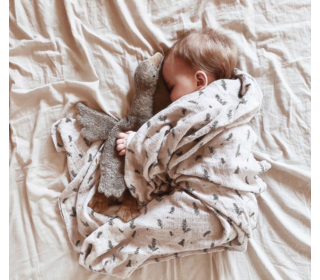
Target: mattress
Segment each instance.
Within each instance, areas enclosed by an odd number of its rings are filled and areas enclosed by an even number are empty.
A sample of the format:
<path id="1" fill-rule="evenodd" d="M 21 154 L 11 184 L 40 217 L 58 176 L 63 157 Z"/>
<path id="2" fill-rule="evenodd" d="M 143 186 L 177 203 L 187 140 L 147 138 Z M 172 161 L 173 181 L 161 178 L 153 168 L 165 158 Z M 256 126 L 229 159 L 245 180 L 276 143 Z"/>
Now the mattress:
<path id="1" fill-rule="evenodd" d="M 158 0 L 130 0 L 104 1 L 67 0 L 45 1 L 10 0 L 10 31 L 9 35 L 10 53 L 10 279 L 119 279 L 86 270 L 78 264 L 79 255 L 72 249 L 58 206 L 57 199 L 69 182 L 65 154 L 56 152 L 51 137 L 51 125 L 60 118 L 77 116 L 75 105 L 78 101 L 83 101 L 94 109 L 106 112 L 118 120 L 125 117 L 129 110 L 135 89 L 133 75 L 138 64 L 158 51 L 163 53 L 186 31 L 192 28 L 200 29 L 207 26 L 221 30 L 232 38 L 239 49 L 239 69 L 249 73 L 258 81 L 264 95 L 264 100 L 259 114 L 250 124 L 259 137 L 252 153 L 259 160 L 267 160 L 273 167 L 261 176 L 269 188 L 257 199 L 260 210 L 257 227 L 245 253 L 233 252 L 222 252 L 184 257 L 161 263 L 150 264 L 134 272 L 129 279 L 250 279 L 310 279 L 311 186 L 310 181 L 310 109 L 311 105 L 310 82 L 310 2 L 305 0 L 256 1 L 240 0 L 180 1 Z M 160 83 L 155 98 L 154 113 L 169 104 L 169 98 Z"/>

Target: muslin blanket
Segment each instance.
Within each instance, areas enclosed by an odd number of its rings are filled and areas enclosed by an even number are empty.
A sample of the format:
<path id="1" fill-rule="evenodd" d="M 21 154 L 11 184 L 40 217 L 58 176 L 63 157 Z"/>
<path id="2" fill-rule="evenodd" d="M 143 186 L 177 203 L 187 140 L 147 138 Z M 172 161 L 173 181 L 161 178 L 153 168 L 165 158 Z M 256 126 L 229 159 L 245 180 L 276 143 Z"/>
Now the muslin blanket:
<path id="1" fill-rule="evenodd" d="M 266 189 L 266 185 L 258 175 L 271 167 L 267 161 L 256 161 L 251 152 L 251 148 L 258 138 L 248 123 L 259 110 L 262 100 L 262 92 L 254 79 L 248 74 L 236 69 L 239 78 L 218 80 L 210 84 L 203 90 L 186 95 L 177 100 L 153 117 L 138 130 L 128 145 L 125 160 L 125 182 L 131 193 L 141 206 L 140 216 L 125 224 L 114 215 L 103 215 L 94 212 L 87 206 L 97 188 L 99 180 L 99 159 L 102 151 L 101 142 L 90 143 L 80 135 L 80 128 L 74 119 L 67 118 L 60 120 L 53 125 L 52 133 L 54 142 L 58 151 L 66 151 L 71 182 L 59 198 L 61 214 L 65 222 L 70 240 L 75 250 L 80 253 L 79 261 L 81 265 L 96 272 L 105 273 L 123 278 L 129 277 L 134 270 L 150 263 L 196 254 L 225 250 L 246 251 L 248 240 L 256 227 L 258 209 L 256 197 Z"/>

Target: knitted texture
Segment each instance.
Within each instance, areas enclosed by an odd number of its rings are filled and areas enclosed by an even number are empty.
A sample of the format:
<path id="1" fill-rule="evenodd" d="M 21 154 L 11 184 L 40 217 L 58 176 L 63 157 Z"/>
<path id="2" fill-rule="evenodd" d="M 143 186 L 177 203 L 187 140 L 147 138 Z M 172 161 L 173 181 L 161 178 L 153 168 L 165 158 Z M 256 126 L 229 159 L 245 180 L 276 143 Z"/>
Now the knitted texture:
<path id="1" fill-rule="evenodd" d="M 137 131 L 141 126 L 153 116 L 153 99 L 159 77 L 163 55 L 157 52 L 156 54 L 139 64 L 135 72 L 134 78 L 136 90 L 129 113 L 126 117 L 118 121 L 115 120 L 106 114 L 98 112 L 89 108 L 80 102 L 77 105 L 80 114 L 76 117 L 79 123 L 82 127 L 81 133 L 88 141 L 105 140 L 100 166 L 101 174 L 100 183 L 98 189 L 99 193 L 104 193 L 107 197 L 111 196 L 120 197 L 123 193 L 126 187 L 124 179 L 124 157 L 119 156 L 116 146 L 116 137 L 121 132 L 125 132 L 129 130 Z"/>

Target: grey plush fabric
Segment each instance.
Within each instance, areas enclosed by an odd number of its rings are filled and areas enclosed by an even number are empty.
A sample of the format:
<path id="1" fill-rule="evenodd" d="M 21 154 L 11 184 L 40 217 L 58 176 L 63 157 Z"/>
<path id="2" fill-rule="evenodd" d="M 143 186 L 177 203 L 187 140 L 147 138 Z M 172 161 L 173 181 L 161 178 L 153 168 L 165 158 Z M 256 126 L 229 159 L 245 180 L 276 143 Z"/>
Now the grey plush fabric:
<path id="1" fill-rule="evenodd" d="M 131 130 L 136 131 L 147 121 L 153 116 L 153 102 L 154 94 L 156 90 L 163 58 L 163 54 L 157 53 L 139 64 L 135 72 L 134 78 L 136 90 L 128 116 L 118 122 L 108 115 L 92 110 L 80 102 L 77 105 L 80 114 L 77 116 L 77 120 L 82 127 L 81 134 L 89 141 L 105 140 L 104 144 L 104 148 L 100 165 L 101 175 L 98 191 L 105 194 L 107 197 L 111 196 L 120 197 L 123 193 L 126 187 L 124 179 L 124 157 L 119 156 L 116 147 L 116 138 L 119 133 Z"/>
<path id="2" fill-rule="evenodd" d="M 115 125 L 117 122 L 115 119 L 106 114 L 98 112 L 87 107 L 83 103 L 79 102 L 77 105 L 80 115 L 77 116 L 77 120 L 82 127 L 81 134 L 89 141 L 93 141 L 102 140 L 106 139 L 110 131 Z"/>

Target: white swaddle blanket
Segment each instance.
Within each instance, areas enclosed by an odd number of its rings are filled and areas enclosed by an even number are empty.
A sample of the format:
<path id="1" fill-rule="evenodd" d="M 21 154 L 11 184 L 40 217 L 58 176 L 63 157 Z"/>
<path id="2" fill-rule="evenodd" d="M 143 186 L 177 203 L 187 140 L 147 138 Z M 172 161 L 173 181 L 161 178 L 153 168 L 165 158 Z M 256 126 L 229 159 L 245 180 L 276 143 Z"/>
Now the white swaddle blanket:
<path id="1" fill-rule="evenodd" d="M 262 92 L 253 77 L 236 69 L 241 78 L 236 80 L 227 79 L 214 81 L 203 90 L 183 96 L 153 117 L 139 129 L 128 145 L 125 160 L 125 181 L 131 193 L 143 207 L 140 211 L 141 215 L 128 223 L 123 222 L 115 216 L 107 216 L 93 212 L 88 204 L 97 188 L 99 177 L 99 162 L 101 142 L 89 143 L 80 135 L 80 128 L 73 119 L 63 119 L 53 124 L 53 140 L 58 149 L 67 151 L 69 171 L 72 180 L 59 199 L 60 210 L 66 225 L 70 240 L 75 250 L 80 253 L 79 263 L 91 270 L 124 278 L 129 277 L 133 271 L 147 264 L 199 253 L 206 253 L 223 250 L 246 251 L 247 242 L 256 226 L 258 210 L 256 197 L 266 189 L 266 185 L 258 175 L 271 167 L 266 161 L 257 162 L 250 151 L 258 138 L 248 124 L 258 111 L 262 101 Z M 242 90 L 244 97 L 238 98 L 241 79 L 243 83 Z"/>

